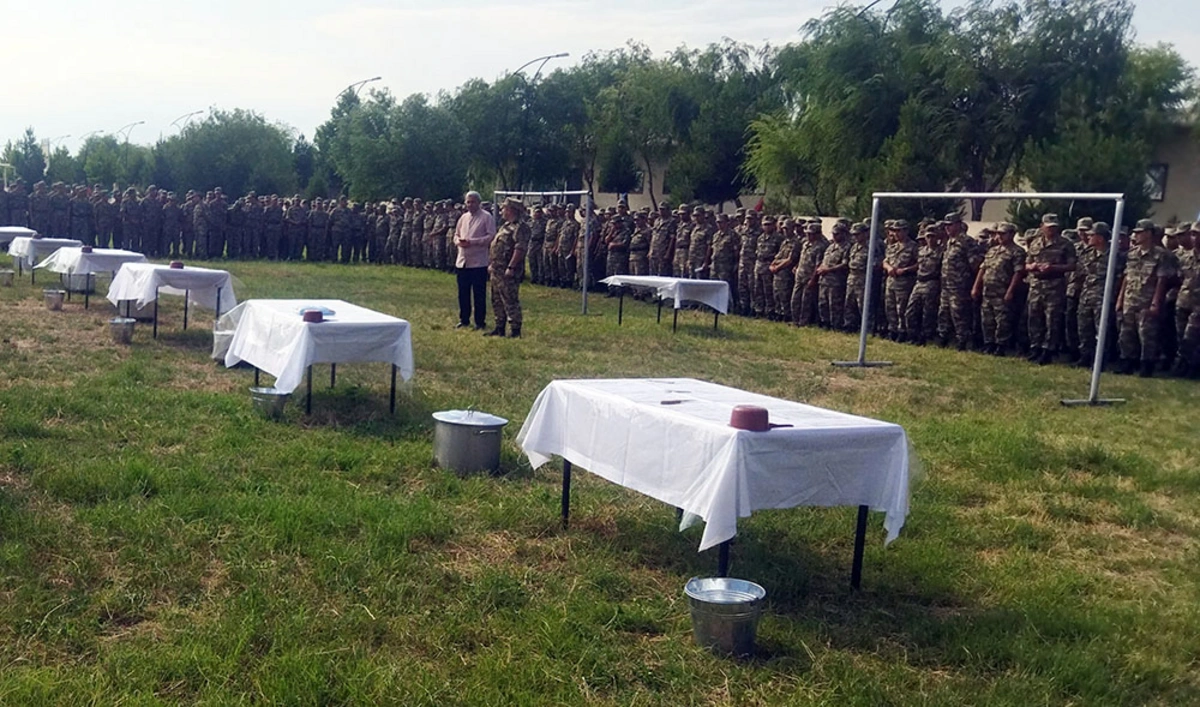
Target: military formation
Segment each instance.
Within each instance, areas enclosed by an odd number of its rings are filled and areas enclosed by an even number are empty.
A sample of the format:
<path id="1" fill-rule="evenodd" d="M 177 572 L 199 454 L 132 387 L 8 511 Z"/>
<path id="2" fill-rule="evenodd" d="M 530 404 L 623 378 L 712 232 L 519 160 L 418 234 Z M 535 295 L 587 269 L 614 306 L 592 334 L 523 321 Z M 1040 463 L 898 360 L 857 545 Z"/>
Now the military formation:
<path id="1" fill-rule="evenodd" d="M 528 274 L 533 284 L 566 288 L 593 287 L 607 275 L 634 274 L 721 280 L 729 283 L 734 313 L 804 326 L 857 332 L 866 309 L 870 332 L 901 343 L 948 346 L 1000 356 L 1021 355 L 1040 365 L 1061 362 L 1090 367 L 1095 356 L 1113 235 L 1110 225 L 1084 217 L 1065 229 L 1055 214 L 1045 214 L 1039 228 L 1020 233 L 1013 223 L 996 224 L 972 238 L 958 212 L 912 224 L 904 220 L 885 221 L 870 272 L 869 224 L 838 218 L 826 235 L 821 219 L 767 214 L 740 208 L 731 214 L 689 205 L 631 212 L 625 201 L 594 213 L 593 228 L 584 228 L 585 216 L 574 203 L 539 204 L 520 216 L 529 226 Z M 0 225 L 25 225 L 44 235 L 75 238 L 93 246 L 133 249 L 150 257 L 251 259 L 390 264 L 454 271 L 454 226 L 464 209 L 459 203 L 408 198 L 372 203 L 249 194 L 231 201 L 220 188 L 204 193 L 188 191 L 182 199 L 161 189 L 109 191 L 99 186 L 36 183 L 30 192 L 19 180 L 0 193 Z M 1166 229 L 1144 219 L 1116 237 L 1117 271 L 1106 358 L 1118 373 L 1200 377 L 1200 221 Z M 867 280 L 872 280 L 872 298 L 866 301 Z"/>

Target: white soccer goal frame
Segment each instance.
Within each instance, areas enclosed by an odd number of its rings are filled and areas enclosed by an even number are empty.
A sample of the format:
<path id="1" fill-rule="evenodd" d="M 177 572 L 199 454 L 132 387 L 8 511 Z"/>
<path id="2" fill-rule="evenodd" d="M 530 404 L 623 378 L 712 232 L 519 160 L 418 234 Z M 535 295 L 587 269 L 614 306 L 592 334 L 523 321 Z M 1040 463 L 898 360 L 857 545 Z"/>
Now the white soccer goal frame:
<path id="1" fill-rule="evenodd" d="M 523 201 L 529 197 L 536 197 L 544 199 L 548 197 L 560 197 L 581 196 L 585 197 L 585 223 L 581 236 L 584 240 L 583 259 L 579 266 L 582 272 L 581 281 L 581 314 L 587 315 L 588 311 L 588 289 L 590 272 L 589 267 L 590 238 L 594 227 L 594 199 L 591 191 L 586 190 L 564 191 L 521 191 L 500 190 L 492 192 L 497 201 L 502 197 L 508 197 L 517 198 Z"/>
<path id="2" fill-rule="evenodd" d="M 1116 270 L 1118 259 L 1118 246 L 1125 206 L 1124 193 L 1024 192 L 974 193 L 970 192 L 945 193 L 935 192 L 875 192 L 873 195 L 867 269 L 869 275 L 865 281 L 858 355 L 856 361 L 834 361 L 831 365 L 843 367 L 869 367 L 890 366 L 890 361 L 868 361 L 866 355 L 876 261 L 876 250 L 878 239 L 880 203 L 882 199 L 1004 199 L 1113 200 L 1115 207 L 1101 316 L 1099 324 L 1098 339 L 1093 365 L 1088 399 L 1062 399 L 1062 404 L 1068 406 L 1089 405 L 1093 406 L 1125 402 L 1121 399 L 1100 399 L 1099 387 L 1115 296 Z"/>

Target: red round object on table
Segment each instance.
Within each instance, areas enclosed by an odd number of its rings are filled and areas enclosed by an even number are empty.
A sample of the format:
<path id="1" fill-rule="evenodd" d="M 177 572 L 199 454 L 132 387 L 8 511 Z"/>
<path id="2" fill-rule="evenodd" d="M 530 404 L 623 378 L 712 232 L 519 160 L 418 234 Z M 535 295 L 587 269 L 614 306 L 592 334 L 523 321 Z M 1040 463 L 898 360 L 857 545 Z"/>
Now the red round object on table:
<path id="1" fill-rule="evenodd" d="M 185 264 L 181 261 L 173 261 L 169 264 L 169 268 L 174 269 L 183 269 Z"/>
<path id="2" fill-rule="evenodd" d="M 733 408 L 729 425 L 735 428 L 750 431 L 766 431 L 770 429 L 768 409 L 759 406 L 747 405 L 738 405 Z"/>
<path id="3" fill-rule="evenodd" d="M 303 320 L 308 323 L 319 323 L 323 322 L 323 312 L 319 310 L 311 309 L 309 310 L 305 310 L 302 314 Z"/>

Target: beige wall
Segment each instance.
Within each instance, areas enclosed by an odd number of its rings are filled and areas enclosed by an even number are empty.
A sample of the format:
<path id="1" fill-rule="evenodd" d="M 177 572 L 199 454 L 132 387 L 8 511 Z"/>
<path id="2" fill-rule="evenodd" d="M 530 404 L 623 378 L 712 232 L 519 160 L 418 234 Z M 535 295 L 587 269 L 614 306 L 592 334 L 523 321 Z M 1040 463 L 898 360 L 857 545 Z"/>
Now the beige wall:
<path id="1" fill-rule="evenodd" d="M 1168 165 L 1166 187 L 1163 201 L 1155 203 L 1153 215 L 1156 221 L 1163 223 L 1183 221 L 1194 221 L 1200 213 L 1200 141 L 1189 127 L 1177 127 L 1172 135 L 1157 148 L 1155 160 Z"/>

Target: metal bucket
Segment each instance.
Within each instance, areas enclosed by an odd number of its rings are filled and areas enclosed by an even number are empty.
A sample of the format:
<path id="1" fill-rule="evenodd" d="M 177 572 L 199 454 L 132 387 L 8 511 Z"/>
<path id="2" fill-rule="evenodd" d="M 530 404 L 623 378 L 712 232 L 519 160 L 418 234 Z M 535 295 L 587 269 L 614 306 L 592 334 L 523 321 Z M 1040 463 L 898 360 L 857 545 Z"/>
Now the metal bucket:
<path id="1" fill-rule="evenodd" d="M 452 470 L 461 475 L 484 471 L 497 471 L 500 465 L 501 430 L 508 423 L 506 419 L 486 413 L 470 410 L 453 410 L 434 413 L 435 427 L 434 450 L 435 457 L 434 461 L 437 466 Z"/>
<path id="2" fill-rule="evenodd" d="M 151 302 L 142 307 L 138 307 L 135 300 L 122 300 L 115 306 L 117 316 L 124 317 L 133 318 L 139 321 L 152 321 L 154 318 L 154 303 Z"/>
<path id="3" fill-rule="evenodd" d="M 43 293 L 46 308 L 51 311 L 61 311 L 63 306 L 66 291 L 58 289 L 45 289 Z"/>
<path id="4" fill-rule="evenodd" d="M 72 274 L 63 274 L 61 277 L 64 285 L 67 290 L 73 293 L 90 294 L 94 294 L 96 290 L 95 283 L 95 276 L 87 273 L 76 273 Z"/>
<path id="5" fill-rule="evenodd" d="M 268 419 L 277 420 L 282 418 L 285 406 L 292 393 L 283 392 L 273 387 L 250 387 L 250 393 L 253 406 L 258 412 Z"/>
<path id="6" fill-rule="evenodd" d="M 758 584 L 744 580 L 728 578 L 697 578 L 689 579 L 684 588 L 689 601 L 694 635 L 697 643 L 719 654 L 741 657 L 752 655 L 754 649 L 757 624 L 762 613 L 766 595 L 765 589 Z"/>
<path id="7" fill-rule="evenodd" d="M 119 344 L 127 345 L 131 343 L 134 331 L 136 320 L 130 318 L 118 317 L 109 320 L 110 333 L 114 343 Z"/>
<path id="8" fill-rule="evenodd" d="M 13 286 L 15 274 L 13 270 L 0 270 L 0 286 L 7 287 Z"/>

